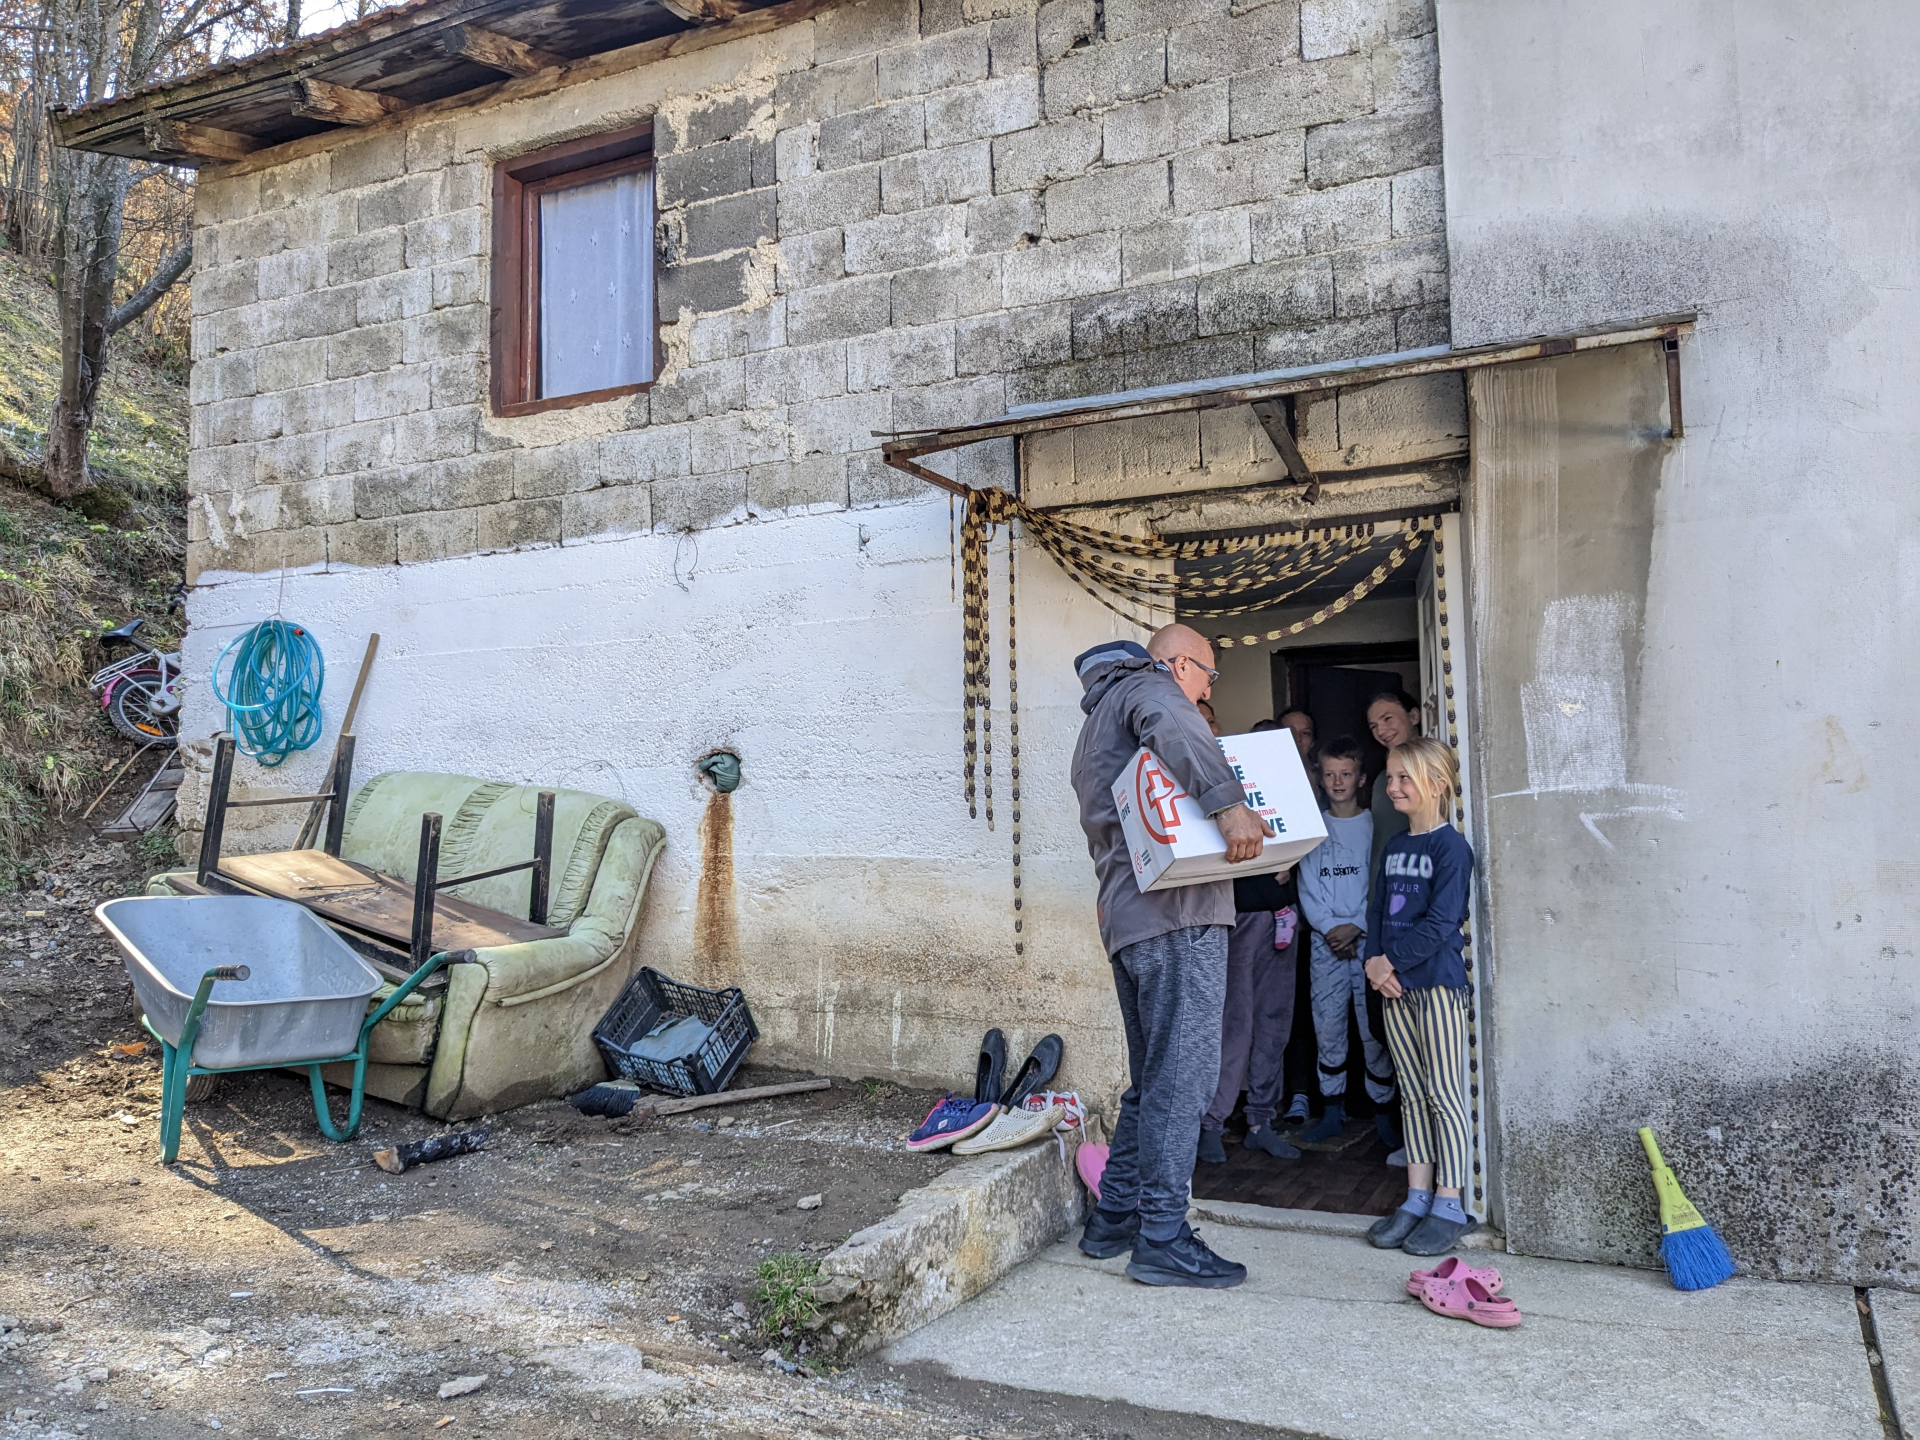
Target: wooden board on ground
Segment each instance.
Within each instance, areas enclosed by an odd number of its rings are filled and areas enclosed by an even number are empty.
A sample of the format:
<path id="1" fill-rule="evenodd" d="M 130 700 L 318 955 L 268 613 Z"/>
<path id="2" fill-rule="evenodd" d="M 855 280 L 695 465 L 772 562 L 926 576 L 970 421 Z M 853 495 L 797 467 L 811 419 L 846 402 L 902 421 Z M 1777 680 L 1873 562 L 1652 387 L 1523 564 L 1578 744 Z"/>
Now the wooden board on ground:
<path id="1" fill-rule="evenodd" d="M 332 923 L 362 931 L 405 952 L 410 944 L 414 891 L 411 884 L 312 849 L 258 855 L 221 857 L 218 874 L 259 893 L 300 903 Z M 482 949 L 564 936 L 566 930 L 536 924 L 442 893 L 436 895 L 433 941 L 434 950 Z"/>

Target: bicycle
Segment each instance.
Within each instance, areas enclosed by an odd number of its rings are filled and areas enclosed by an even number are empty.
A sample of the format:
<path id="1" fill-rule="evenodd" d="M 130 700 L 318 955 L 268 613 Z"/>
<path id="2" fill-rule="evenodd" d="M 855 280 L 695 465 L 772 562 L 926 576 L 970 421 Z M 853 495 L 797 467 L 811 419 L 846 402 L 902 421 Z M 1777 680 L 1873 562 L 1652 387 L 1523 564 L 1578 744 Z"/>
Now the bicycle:
<path id="1" fill-rule="evenodd" d="M 99 637 L 102 647 L 110 651 L 122 645 L 134 648 L 134 652 L 101 668 L 90 680 L 90 691 L 98 697 L 116 731 L 141 745 L 176 744 L 180 703 L 177 685 L 181 672 L 181 656 L 177 653 L 165 653 L 137 638 L 135 633 L 145 624 L 144 619 L 136 619 Z"/>

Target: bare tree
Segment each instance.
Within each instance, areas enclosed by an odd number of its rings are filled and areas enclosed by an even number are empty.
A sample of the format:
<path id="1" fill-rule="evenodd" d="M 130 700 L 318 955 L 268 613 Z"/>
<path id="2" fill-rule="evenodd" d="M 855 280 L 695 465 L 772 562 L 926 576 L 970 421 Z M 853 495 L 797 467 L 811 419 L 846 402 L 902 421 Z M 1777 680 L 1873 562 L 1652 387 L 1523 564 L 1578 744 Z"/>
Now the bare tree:
<path id="1" fill-rule="evenodd" d="M 153 308 L 192 264 L 191 231 L 183 206 L 137 206 L 149 222 L 132 257 L 126 245 L 130 194 L 183 185 L 185 175 L 115 156 L 67 150 L 53 144 L 46 112 L 104 101 L 222 59 L 298 37 L 302 0 L 0 0 L 0 79 L 10 74 L 15 83 L 0 224 L 18 251 L 48 263 L 57 291 L 62 334 L 61 381 L 43 451 L 44 482 L 55 498 L 72 498 L 95 485 L 87 461 L 88 442 L 113 337 Z"/>

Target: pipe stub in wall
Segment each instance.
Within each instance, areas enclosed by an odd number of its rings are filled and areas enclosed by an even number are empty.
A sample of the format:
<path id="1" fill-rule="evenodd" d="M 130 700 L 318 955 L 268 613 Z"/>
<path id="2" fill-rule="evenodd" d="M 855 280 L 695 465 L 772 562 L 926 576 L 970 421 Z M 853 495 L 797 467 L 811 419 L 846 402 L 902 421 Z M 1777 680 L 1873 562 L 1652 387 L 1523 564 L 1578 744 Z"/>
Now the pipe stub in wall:
<path id="1" fill-rule="evenodd" d="M 696 768 L 706 776 L 717 792 L 727 794 L 737 789 L 742 781 L 741 763 L 738 756 L 729 751 L 719 751 L 700 759 Z"/>

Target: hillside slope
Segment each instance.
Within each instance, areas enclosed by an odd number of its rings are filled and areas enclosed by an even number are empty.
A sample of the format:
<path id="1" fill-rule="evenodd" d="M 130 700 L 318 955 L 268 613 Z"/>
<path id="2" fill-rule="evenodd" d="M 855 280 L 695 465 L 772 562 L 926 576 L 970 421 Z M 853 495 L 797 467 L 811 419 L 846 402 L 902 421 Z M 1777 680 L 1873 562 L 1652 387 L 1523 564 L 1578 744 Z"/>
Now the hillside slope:
<path id="1" fill-rule="evenodd" d="M 139 615 L 156 642 L 177 642 L 182 620 L 166 612 L 170 595 L 183 578 L 187 433 L 185 382 L 121 353 L 111 357 L 90 459 L 106 490 L 82 502 L 101 520 L 33 492 L 44 429 L 57 392 L 60 352 L 55 296 L 47 281 L 7 252 L 0 252 L 0 888 L 6 888 L 30 871 L 32 851 L 51 824 L 74 817 L 130 752 L 87 692 L 87 678 L 106 659 L 92 636 Z"/>

